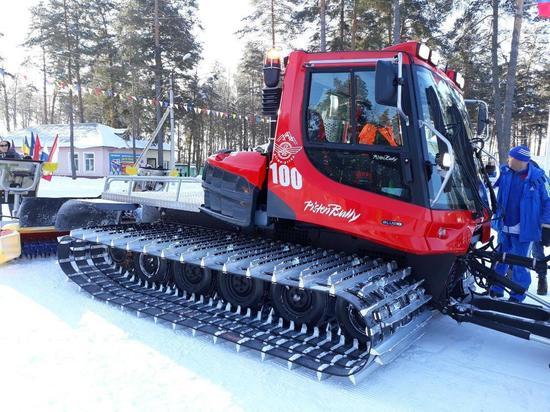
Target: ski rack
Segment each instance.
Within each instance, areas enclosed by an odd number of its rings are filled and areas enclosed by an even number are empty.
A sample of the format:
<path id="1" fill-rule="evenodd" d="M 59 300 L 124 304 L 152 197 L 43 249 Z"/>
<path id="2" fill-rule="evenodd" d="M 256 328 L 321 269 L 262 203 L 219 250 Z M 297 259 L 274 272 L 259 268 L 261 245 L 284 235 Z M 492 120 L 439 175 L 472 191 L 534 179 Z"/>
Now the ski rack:
<path id="1" fill-rule="evenodd" d="M 188 177 L 152 176 L 108 176 L 105 181 L 102 199 L 119 202 L 132 203 L 156 207 L 189 211 L 198 211 L 200 206 L 204 201 L 204 196 L 201 185 L 201 179 Z M 147 189 L 152 187 L 152 191 Z"/>
<path id="2" fill-rule="evenodd" d="M 398 269 L 393 262 L 354 257 L 313 248 L 188 225 L 160 224 L 156 225 L 122 225 L 73 230 L 70 235 L 60 239 L 58 254 L 60 266 L 68 277 L 94 298 L 134 312 L 141 317 L 150 317 L 156 322 L 169 324 L 174 328 L 190 328 L 192 332 L 211 336 L 214 342 L 223 341 L 232 343 L 237 351 L 249 348 L 260 353 L 263 359 L 270 357 L 281 360 L 291 369 L 301 366 L 314 371 L 319 381 L 331 376 L 346 378 L 354 384 L 380 366 L 389 363 L 420 337 L 433 312 L 425 308 L 431 297 L 420 287 L 421 281 L 402 281 L 410 275 L 410 268 Z M 169 284 L 153 284 L 141 281 L 109 258 L 109 247 L 156 256 L 161 258 L 218 271 L 219 276 L 248 276 L 271 282 L 322 291 L 349 300 L 365 319 L 373 319 L 374 312 L 380 320 L 370 328 L 374 337 L 368 348 L 362 348 L 355 339 L 351 343 L 333 321 L 322 327 L 299 327 L 278 317 L 268 304 L 256 311 L 234 307 L 217 296 L 190 296 Z M 396 304 L 404 295 L 411 296 L 406 305 Z"/>

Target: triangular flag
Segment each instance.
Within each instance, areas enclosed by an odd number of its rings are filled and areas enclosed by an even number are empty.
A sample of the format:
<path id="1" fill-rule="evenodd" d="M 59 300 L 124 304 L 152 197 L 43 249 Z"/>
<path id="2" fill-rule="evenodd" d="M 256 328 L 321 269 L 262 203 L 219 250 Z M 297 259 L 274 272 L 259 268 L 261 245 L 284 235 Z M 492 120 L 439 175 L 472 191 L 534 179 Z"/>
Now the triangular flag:
<path id="1" fill-rule="evenodd" d="M 47 162 L 57 164 L 58 162 L 58 136 L 57 134 L 52 145 L 51 149 L 47 158 Z M 45 180 L 50 181 L 52 177 L 53 173 L 54 172 L 50 173 L 49 173 L 42 176 Z"/>
<path id="2" fill-rule="evenodd" d="M 31 141 L 29 149 L 29 156 L 31 156 L 32 157 L 34 152 L 35 140 L 33 132 L 31 130 Z"/>
<path id="3" fill-rule="evenodd" d="M 37 134 L 33 152 L 32 151 L 32 156 L 33 160 L 40 160 L 40 155 L 42 148 L 40 140 L 38 134 Z"/>
<path id="4" fill-rule="evenodd" d="M 25 137 L 22 144 L 22 152 L 24 156 L 28 156 L 30 152 L 30 149 L 26 135 Z"/>

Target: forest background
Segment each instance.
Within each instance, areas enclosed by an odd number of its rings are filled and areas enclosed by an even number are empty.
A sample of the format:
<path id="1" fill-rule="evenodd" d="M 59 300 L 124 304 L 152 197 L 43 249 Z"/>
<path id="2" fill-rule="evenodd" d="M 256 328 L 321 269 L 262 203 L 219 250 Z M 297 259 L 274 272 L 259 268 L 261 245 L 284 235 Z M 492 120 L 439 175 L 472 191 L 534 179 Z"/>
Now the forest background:
<path id="1" fill-rule="evenodd" d="M 379 49 L 394 43 L 410 40 L 422 41 L 439 52 L 445 65 L 461 72 L 466 79 L 465 98 L 482 99 L 490 103 L 492 149 L 504 159 L 511 144 L 528 144 L 536 156 L 544 150 L 550 100 L 550 21 L 538 17 L 535 2 L 518 0 L 251 0 L 235 34 L 244 44 L 236 69 L 229 71 L 222 60 L 205 69 L 203 57 L 204 47 L 197 35 L 202 29 L 198 14 L 199 0 L 42 0 L 31 7 L 31 19 L 23 46 L 29 55 L 17 69 L 4 69 L 11 56 L 0 53 L 0 128 L 8 132 L 33 125 L 68 123 L 100 122 L 116 128 L 127 128 L 126 138 L 142 138 L 151 134 L 168 99 L 168 82 L 173 79 L 176 108 L 176 126 L 178 161 L 200 165 L 209 154 L 223 148 L 248 149 L 267 141 L 269 125 L 261 115 L 262 66 L 265 52 L 274 44 L 284 50 L 303 47 L 306 51 Z M 40 80 L 27 74 L 31 69 L 40 73 Z"/>

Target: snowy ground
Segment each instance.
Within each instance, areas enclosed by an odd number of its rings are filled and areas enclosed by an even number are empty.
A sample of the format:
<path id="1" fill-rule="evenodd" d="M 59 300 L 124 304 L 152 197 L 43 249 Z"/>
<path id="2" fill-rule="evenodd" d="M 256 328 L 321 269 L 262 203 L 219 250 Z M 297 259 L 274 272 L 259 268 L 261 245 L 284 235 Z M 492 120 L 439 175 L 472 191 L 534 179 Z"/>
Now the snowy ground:
<path id="1" fill-rule="evenodd" d="M 51 181 L 49 181 L 42 179 L 39 186 L 38 196 L 49 197 L 59 197 L 63 196 L 70 197 L 74 197 L 78 196 L 87 197 L 98 196 L 102 193 L 105 179 L 101 178 L 92 179 L 80 178 L 75 181 L 68 177 L 58 176 L 53 176 Z"/>
<path id="2" fill-rule="evenodd" d="M 550 350 L 546 347 L 467 324 L 459 325 L 449 318 L 437 315 L 428 327 L 425 335 L 392 364 L 380 369 L 356 387 L 341 382 L 329 380 L 320 383 L 299 372 L 290 371 L 271 361 L 261 362 L 259 355 L 249 352 L 242 354 L 235 353 L 232 345 L 221 345 L 155 324 L 91 299 L 65 278 L 54 259 L 19 260 L 0 267 L 0 410 L 78 411 L 117 410 L 182 410 L 307 411 L 311 410 L 442 411 L 468 410 L 491 411 L 550 411 Z M 79 180 L 75 195 L 89 196 L 101 191 L 101 181 Z M 65 192 L 61 187 L 70 181 L 55 177 L 53 183 L 41 187 L 41 195 Z"/>

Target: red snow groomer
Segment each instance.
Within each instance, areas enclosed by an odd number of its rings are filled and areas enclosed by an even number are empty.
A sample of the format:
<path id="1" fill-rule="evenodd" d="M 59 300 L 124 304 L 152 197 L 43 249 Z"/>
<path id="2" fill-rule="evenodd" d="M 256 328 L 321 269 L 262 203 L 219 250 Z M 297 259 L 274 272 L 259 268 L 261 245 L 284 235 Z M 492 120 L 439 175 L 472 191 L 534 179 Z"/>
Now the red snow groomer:
<path id="1" fill-rule="evenodd" d="M 525 290 L 490 269 L 497 260 L 534 268 L 548 264 L 492 251 L 490 236 L 491 205 L 496 202 L 481 160 L 486 110 L 479 110 L 477 134 L 472 129 L 462 94 L 464 79 L 456 72 L 437 69 L 434 54 L 425 45 L 409 42 L 377 51 L 319 53 L 293 52 L 284 61 L 270 52 L 264 66 L 263 109 L 272 120 L 271 142 L 251 152 L 222 151 L 209 158 L 202 179 L 204 199 L 191 208 L 183 195 L 191 181 L 167 176 L 155 179 L 163 187 L 156 192 L 139 190 L 141 178 L 113 178 L 105 184 L 104 202 L 69 201 L 58 213 L 59 229 L 74 229 L 59 245 L 59 260 L 67 275 L 93 296 L 171 324 L 235 343 L 237 349 L 252 349 L 287 362 L 289 367 L 302 366 L 317 371 L 318 377 L 343 376 L 355 380 L 359 374 L 391 361 L 420 336 L 435 308 L 461 322 L 471 322 L 520 337 L 549 344 L 550 330 L 548 303 L 530 294 L 540 305 L 520 304 L 488 298 L 487 288 L 495 282 L 521 294 Z M 138 222 L 124 224 L 113 217 L 137 209 Z M 81 229 L 83 216 L 90 216 L 92 227 Z M 115 190 L 116 180 L 123 180 L 123 190 Z"/>

